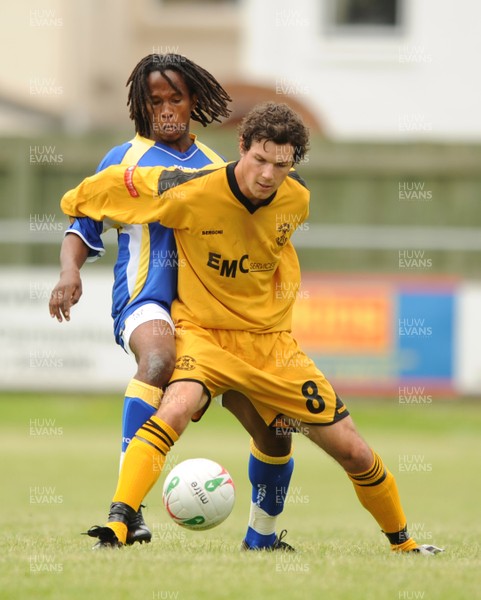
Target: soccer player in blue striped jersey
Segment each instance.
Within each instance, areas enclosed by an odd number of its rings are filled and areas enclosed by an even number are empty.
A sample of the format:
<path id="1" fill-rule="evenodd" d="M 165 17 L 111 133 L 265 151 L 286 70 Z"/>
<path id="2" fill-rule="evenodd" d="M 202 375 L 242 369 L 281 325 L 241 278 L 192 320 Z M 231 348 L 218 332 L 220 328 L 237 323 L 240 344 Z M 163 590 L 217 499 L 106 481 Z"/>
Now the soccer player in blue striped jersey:
<path id="1" fill-rule="evenodd" d="M 170 314 L 171 302 L 176 298 L 178 261 L 173 231 L 157 223 L 142 225 L 79 218 L 74 220 L 67 232 L 61 247 L 61 276 L 51 295 L 50 314 L 59 321 L 69 320 L 71 307 L 79 301 L 82 292 L 80 269 L 85 262 L 99 259 L 105 252 L 102 236 L 108 229 L 115 228 L 118 233 L 118 255 L 114 271 L 112 315 L 116 342 L 128 353 L 134 355 L 137 363 L 137 372 L 127 385 L 123 411 L 121 464 L 126 450 L 136 431 L 159 407 L 163 387 L 169 381 L 175 362 L 174 326 Z M 136 132 L 134 139 L 110 150 L 98 166 L 97 172 L 116 164 L 128 165 L 178 167 L 197 169 L 210 165 L 218 166 L 224 163 L 223 158 L 199 141 L 189 130 L 190 119 L 205 125 L 229 115 L 229 96 L 212 75 L 185 57 L 175 54 L 151 54 L 139 62 L 128 79 L 128 104 Z M 269 430 L 247 399 L 237 392 L 230 391 L 223 395 L 223 405 L 237 417 L 252 436 L 249 475 L 253 487 L 249 525 L 244 544 L 250 548 L 287 548 L 288 544 L 279 541 L 275 531 L 276 519 L 282 510 L 293 467 L 290 435 L 279 435 Z M 151 536 L 140 510 L 129 525 L 127 543 L 150 541 Z"/>

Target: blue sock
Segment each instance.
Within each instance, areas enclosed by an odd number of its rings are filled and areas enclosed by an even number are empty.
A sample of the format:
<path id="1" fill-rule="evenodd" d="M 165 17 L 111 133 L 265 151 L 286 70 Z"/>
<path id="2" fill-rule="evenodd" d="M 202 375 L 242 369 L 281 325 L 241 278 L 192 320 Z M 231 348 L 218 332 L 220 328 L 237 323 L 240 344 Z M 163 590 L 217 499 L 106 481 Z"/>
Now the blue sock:
<path id="1" fill-rule="evenodd" d="M 134 379 L 132 379 L 127 388 L 124 401 L 122 421 L 122 442 L 121 463 L 122 465 L 123 456 L 131 440 L 135 435 L 137 431 L 156 411 L 160 403 L 162 393 L 160 389 L 149 385 Z"/>
<path id="2" fill-rule="evenodd" d="M 284 457 L 270 457 L 262 453 L 251 442 L 251 453 L 249 461 L 249 478 L 252 485 L 252 499 L 248 530 L 244 541 L 252 548 L 264 548 L 272 545 L 276 538 L 275 528 L 277 517 L 283 510 L 286 495 L 294 466 L 294 461 L 291 455 Z"/>
<path id="3" fill-rule="evenodd" d="M 156 411 L 156 409 L 139 398 L 126 396 L 124 402 L 122 421 L 122 452 L 126 451 L 128 445 L 138 430 Z"/>

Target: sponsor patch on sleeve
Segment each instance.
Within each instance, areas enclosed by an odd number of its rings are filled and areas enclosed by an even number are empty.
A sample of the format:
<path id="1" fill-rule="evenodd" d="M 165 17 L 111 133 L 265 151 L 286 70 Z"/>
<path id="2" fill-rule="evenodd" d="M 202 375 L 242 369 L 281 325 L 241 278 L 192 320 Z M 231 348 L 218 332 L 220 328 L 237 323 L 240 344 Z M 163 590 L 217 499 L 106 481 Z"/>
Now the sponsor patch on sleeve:
<path id="1" fill-rule="evenodd" d="M 137 165 L 134 165 L 127 168 L 124 173 L 124 182 L 127 189 L 129 193 L 132 197 L 139 197 L 139 194 L 134 185 L 133 180 L 133 176 Z"/>

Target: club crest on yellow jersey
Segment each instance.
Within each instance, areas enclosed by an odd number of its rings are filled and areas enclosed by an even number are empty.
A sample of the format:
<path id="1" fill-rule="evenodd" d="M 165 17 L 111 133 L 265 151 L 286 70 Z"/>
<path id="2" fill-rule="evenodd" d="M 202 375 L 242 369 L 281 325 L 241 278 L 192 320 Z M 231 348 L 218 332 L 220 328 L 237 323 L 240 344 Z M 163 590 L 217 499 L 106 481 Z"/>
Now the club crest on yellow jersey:
<path id="1" fill-rule="evenodd" d="M 275 238 L 277 245 L 281 247 L 285 245 L 289 238 L 289 233 L 292 227 L 290 223 L 284 222 L 285 223 L 278 224 L 276 230 L 280 235 Z"/>

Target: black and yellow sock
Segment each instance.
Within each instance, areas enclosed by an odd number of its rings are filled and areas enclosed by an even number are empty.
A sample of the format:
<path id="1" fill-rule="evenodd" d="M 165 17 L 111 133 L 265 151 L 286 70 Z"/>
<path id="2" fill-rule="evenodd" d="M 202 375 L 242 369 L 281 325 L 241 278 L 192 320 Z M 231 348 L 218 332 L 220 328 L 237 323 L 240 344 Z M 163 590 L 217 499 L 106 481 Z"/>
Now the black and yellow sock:
<path id="1" fill-rule="evenodd" d="M 165 458 L 170 449 L 180 436 L 166 423 L 157 417 L 153 416 L 140 427 L 127 449 L 120 474 L 116 491 L 113 498 L 113 502 L 122 502 L 137 511 L 142 501 L 158 479 L 165 463 Z M 127 532 L 127 527 L 124 523 L 109 521 L 108 526 L 114 530 L 120 542 L 125 543 Z"/>
<path id="2" fill-rule="evenodd" d="M 410 538 L 407 532 L 406 519 L 401 503 L 395 479 L 391 472 L 385 467 L 381 458 L 373 451 L 374 462 L 371 468 L 364 472 L 355 474 L 347 474 L 353 483 L 356 493 L 361 503 L 373 516 L 391 543 L 392 550 L 399 551 L 407 551 L 417 547 L 416 542 Z"/>

